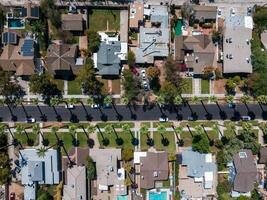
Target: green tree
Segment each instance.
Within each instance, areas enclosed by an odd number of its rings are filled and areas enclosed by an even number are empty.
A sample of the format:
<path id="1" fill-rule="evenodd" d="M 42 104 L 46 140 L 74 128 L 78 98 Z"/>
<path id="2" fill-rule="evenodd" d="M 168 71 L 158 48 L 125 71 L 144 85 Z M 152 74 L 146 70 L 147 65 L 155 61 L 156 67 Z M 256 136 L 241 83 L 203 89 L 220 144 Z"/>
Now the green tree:
<path id="1" fill-rule="evenodd" d="M 30 77 L 29 85 L 30 89 L 31 92 L 37 94 L 41 94 L 43 99 L 46 104 L 49 104 L 51 98 L 54 97 L 61 98 L 62 96 L 60 89 L 57 86 L 54 82 L 52 77 L 47 73 L 44 73 L 40 75 L 39 74 L 35 74 Z"/>
<path id="2" fill-rule="evenodd" d="M 101 38 L 100 36 L 96 31 L 92 30 L 88 30 L 86 33 L 88 40 L 88 49 L 90 52 L 91 53 L 97 52 L 100 44 L 101 42 Z"/>
<path id="3" fill-rule="evenodd" d="M 191 100 L 192 103 L 194 104 L 198 104 L 199 103 L 201 99 L 197 96 L 193 96 Z"/>
<path id="4" fill-rule="evenodd" d="M 198 133 L 200 134 L 196 134 L 193 136 L 192 147 L 193 151 L 197 151 L 201 153 L 209 153 L 210 151 L 209 145 L 209 141 L 207 137 L 204 133 Z"/>
<path id="5" fill-rule="evenodd" d="M 164 98 L 167 103 L 173 103 L 175 98 L 179 94 L 178 90 L 174 84 L 173 83 L 169 81 L 165 81 L 160 89 L 160 93 Z"/>
<path id="6" fill-rule="evenodd" d="M 10 168 L 10 164 L 8 154 L 5 152 L 0 152 L 0 184 L 3 185 L 7 183 L 8 183 L 9 180 L 11 176 Z"/>
<path id="7" fill-rule="evenodd" d="M 180 96 L 176 96 L 174 99 L 174 104 L 177 105 L 181 105 L 183 102 L 183 100 L 181 96 L 179 95 Z"/>
<path id="8" fill-rule="evenodd" d="M 216 162 L 218 167 L 218 171 L 223 171 L 225 168 L 227 163 L 224 155 L 223 151 L 219 151 L 216 156 Z"/>
<path id="9" fill-rule="evenodd" d="M 126 69 L 123 72 L 123 78 L 124 76 L 122 83 L 125 93 L 125 97 L 129 99 L 129 101 L 133 101 L 136 100 L 139 93 L 138 81 L 136 77 L 135 78 L 133 74 L 130 70 Z"/>
<path id="10" fill-rule="evenodd" d="M 128 51 L 127 60 L 129 67 L 134 67 L 136 61 L 134 52 L 130 50 Z"/>
<path id="11" fill-rule="evenodd" d="M 226 98 L 226 102 L 230 104 L 232 104 L 234 101 L 234 96 L 232 95 L 228 95 L 224 98 Z"/>
<path id="12" fill-rule="evenodd" d="M 48 149 L 44 147 L 39 147 L 41 148 L 37 149 L 37 155 L 42 158 L 44 158 L 46 153 Z"/>
<path id="13" fill-rule="evenodd" d="M 130 102 L 128 98 L 126 97 L 122 97 L 121 102 L 125 105 L 129 105 Z"/>
<path id="14" fill-rule="evenodd" d="M 134 153 L 133 149 L 127 148 L 123 148 L 122 151 L 122 160 L 128 162 L 126 161 L 131 161 L 133 159 L 133 155 Z"/>
<path id="15" fill-rule="evenodd" d="M 265 95 L 261 95 L 257 97 L 257 101 L 261 104 L 265 104 L 263 105 L 267 104 L 267 96 Z"/>
<path id="16" fill-rule="evenodd" d="M 77 77 L 77 79 L 80 84 L 84 94 L 89 95 L 101 95 L 103 91 L 103 86 L 104 84 L 98 80 L 97 79 L 95 75 L 94 65 L 92 60 L 88 58 L 86 61 L 85 65 L 79 70 Z"/>
<path id="17" fill-rule="evenodd" d="M 209 96 L 209 101 L 213 103 L 214 103 L 218 102 L 218 98 L 216 96 L 212 95 L 213 96 Z"/>
<path id="18" fill-rule="evenodd" d="M 37 193 L 37 200 L 53 200 L 53 196 L 51 195 L 50 194 L 48 191 L 41 188 L 40 188 Z"/>
<path id="19" fill-rule="evenodd" d="M 104 100 L 104 104 L 107 105 L 111 105 L 112 103 L 112 97 L 109 95 L 105 97 Z"/>
<path id="20" fill-rule="evenodd" d="M 150 80 L 155 78 L 159 78 L 158 77 L 160 74 L 160 72 L 158 68 L 156 67 L 151 66 L 147 68 L 146 73 L 149 80 L 150 78 Z"/>
<path id="21" fill-rule="evenodd" d="M 87 167 L 86 165 L 87 171 L 87 176 L 89 180 L 93 180 L 95 178 L 96 174 L 96 167 L 94 162 L 92 158 L 89 156 L 87 160 Z"/>
<path id="22" fill-rule="evenodd" d="M 231 79 L 229 79 L 226 81 L 225 88 L 228 93 L 229 93 L 233 92 L 236 87 L 236 83 Z"/>
<path id="23" fill-rule="evenodd" d="M 89 96 L 87 99 L 87 103 L 90 107 L 91 106 L 95 103 L 93 98 Z"/>
<path id="24" fill-rule="evenodd" d="M 0 71 L 0 95 L 4 96 L 7 103 L 13 103 L 18 99 L 22 99 L 25 94 L 25 92 L 19 84 L 17 80 L 16 79 L 11 81 L 11 73 L 1 70 Z"/>

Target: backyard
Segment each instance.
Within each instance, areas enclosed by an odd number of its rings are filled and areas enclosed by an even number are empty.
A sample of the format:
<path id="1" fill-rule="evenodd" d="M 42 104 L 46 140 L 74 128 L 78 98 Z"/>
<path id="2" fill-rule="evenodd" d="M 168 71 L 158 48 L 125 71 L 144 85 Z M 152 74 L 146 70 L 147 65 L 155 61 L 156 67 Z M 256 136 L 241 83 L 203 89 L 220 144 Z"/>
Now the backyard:
<path id="1" fill-rule="evenodd" d="M 118 31 L 120 28 L 120 11 L 118 10 L 112 10 L 96 9 L 92 9 L 90 10 L 89 11 L 89 28 L 90 30 L 101 31 Z"/>
<path id="2" fill-rule="evenodd" d="M 203 79 L 201 81 L 201 93 L 204 94 L 209 94 L 210 92 L 210 87 L 209 80 Z"/>

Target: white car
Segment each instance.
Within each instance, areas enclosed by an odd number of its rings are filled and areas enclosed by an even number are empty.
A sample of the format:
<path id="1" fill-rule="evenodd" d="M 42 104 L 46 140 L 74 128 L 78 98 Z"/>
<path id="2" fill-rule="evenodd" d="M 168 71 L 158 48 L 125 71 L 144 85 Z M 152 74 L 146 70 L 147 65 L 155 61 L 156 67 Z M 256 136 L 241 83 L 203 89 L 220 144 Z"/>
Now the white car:
<path id="1" fill-rule="evenodd" d="M 231 8 L 230 11 L 231 16 L 235 16 L 236 12 L 234 8 Z"/>
<path id="2" fill-rule="evenodd" d="M 168 122 L 169 121 L 168 117 L 160 117 L 159 120 L 161 122 Z"/>
<path id="3" fill-rule="evenodd" d="M 35 118 L 30 117 L 28 118 L 27 118 L 26 122 L 29 123 L 35 123 L 36 122 Z"/>
<path id="4" fill-rule="evenodd" d="M 146 73 L 145 69 L 142 69 L 141 71 L 141 75 L 144 80 L 146 77 Z"/>
<path id="5" fill-rule="evenodd" d="M 91 107 L 92 108 L 96 109 L 101 107 L 100 106 L 99 104 L 92 104 Z"/>
<path id="6" fill-rule="evenodd" d="M 218 9 L 217 12 L 218 17 L 222 16 L 222 10 L 220 9 Z"/>
<path id="7" fill-rule="evenodd" d="M 72 104 L 66 104 L 65 107 L 67 109 L 74 109 L 75 106 Z"/>
<path id="8" fill-rule="evenodd" d="M 249 116 L 241 116 L 241 120 L 244 121 L 250 121 L 251 119 L 251 117 Z"/>

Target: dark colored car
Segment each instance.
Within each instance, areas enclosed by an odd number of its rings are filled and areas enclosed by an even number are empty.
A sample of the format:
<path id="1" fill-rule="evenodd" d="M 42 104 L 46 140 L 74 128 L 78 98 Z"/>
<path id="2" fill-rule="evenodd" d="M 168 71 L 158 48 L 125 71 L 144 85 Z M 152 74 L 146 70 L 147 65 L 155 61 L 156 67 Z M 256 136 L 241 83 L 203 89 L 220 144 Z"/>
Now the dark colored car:
<path id="1" fill-rule="evenodd" d="M 15 200 L 15 193 L 13 192 L 11 193 L 10 194 L 10 198 L 8 199 L 12 200 Z"/>

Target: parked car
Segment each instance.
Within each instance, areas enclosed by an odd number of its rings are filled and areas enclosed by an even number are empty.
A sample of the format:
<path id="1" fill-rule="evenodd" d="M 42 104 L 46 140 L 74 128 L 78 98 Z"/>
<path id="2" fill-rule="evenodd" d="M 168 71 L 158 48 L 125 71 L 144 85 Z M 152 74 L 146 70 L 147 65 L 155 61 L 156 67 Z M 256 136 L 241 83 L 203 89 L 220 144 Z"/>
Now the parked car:
<path id="1" fill-rule="evenodd" d="M 92 108 L 96 109 L 101 107 L 100 106 L 99 104 L 92 104 L 91 107 Z"/>
<path id="2" fill-rule="evenodd" d="M 111 108 L 112 107 L 111 104 L 105 104 L 104 103 L 103 108 Z"/>
<path id="3" fill-rule="evenodd" d="M 160 117 L 159 120 L 161 122 L 168 122 L 169 121 L 168 117 Z"/>
<path id="4" fill-rule="evenodd" d="M 218 9 L 217 12 L 218 17 L 222 16 L 222 10 L 220 9 Z"/>
<path id="5" fill-rule="evenodd" d="M 26 122 L 29 123 L 35 123 L 36 122 L 35 118 L 30 117 L 26 119 Z"/>
<path id="6" fill-rule="evenodd" d="M 251 117 L 249 116 L 241 116 L 241 120 L 244 121 L 250 121 L 251 119 Z"/>
<path id="7" fill-rule="evenodd" d="M 236 105 L 235 103 L 228 103 L 228 107 L 230 108 L 234 108 L 233 109 L 237 106 Z"/>
<path id="8" fill-rule="evenodd" d="M 233 16 L 235 16 L 235 12 L 236 13 L 234 8 L 231 8 L 230 10 L 230 14 Z"/>
<path id="9" fill-rule="evenodd" d="M 192 116 L 190 116 L 186 119 L 189 121 L 195 121 L 195 118 Z"/>
<path id="10" fill-rule="evenodd" d="M 141 71 L 141 75 L 143 79 L 146 79 L 146 73 L 145 69 L 142 69 Z"/>
<path id="11" fill-rule="evenodd" d="M 139 76 L 139 72 L 138 72 L 137 68 L 133 67 L 134 68 L 131 68 L 132 73 L 136 75 L 137 76 Z"/>
<path id="12" fill-rule="evenodd" d="M 72 104 L 65 104 L 65 108 L 68 109 L 74 109 L 76 107 Z"/>
<path id="13" fill-rule="evenodd" d="M 10 198 L 9 199 L 11 200 L 15 200 L 15 193 L 13 192 L 10 193 Z"/>
<path id="14" fill-rule="evenodd" d="M 252 7 L 250 6 L 248 6 L 247 9 L 247 15 L 250 16 L 251 16 L 252 11 Z"/>
<path id="15" fill-rule="evenodd" d="M 149 89 L 148 83 L 145 81 L 143 81 L 143 86 L 145 91 L 148 91 Z"/>

